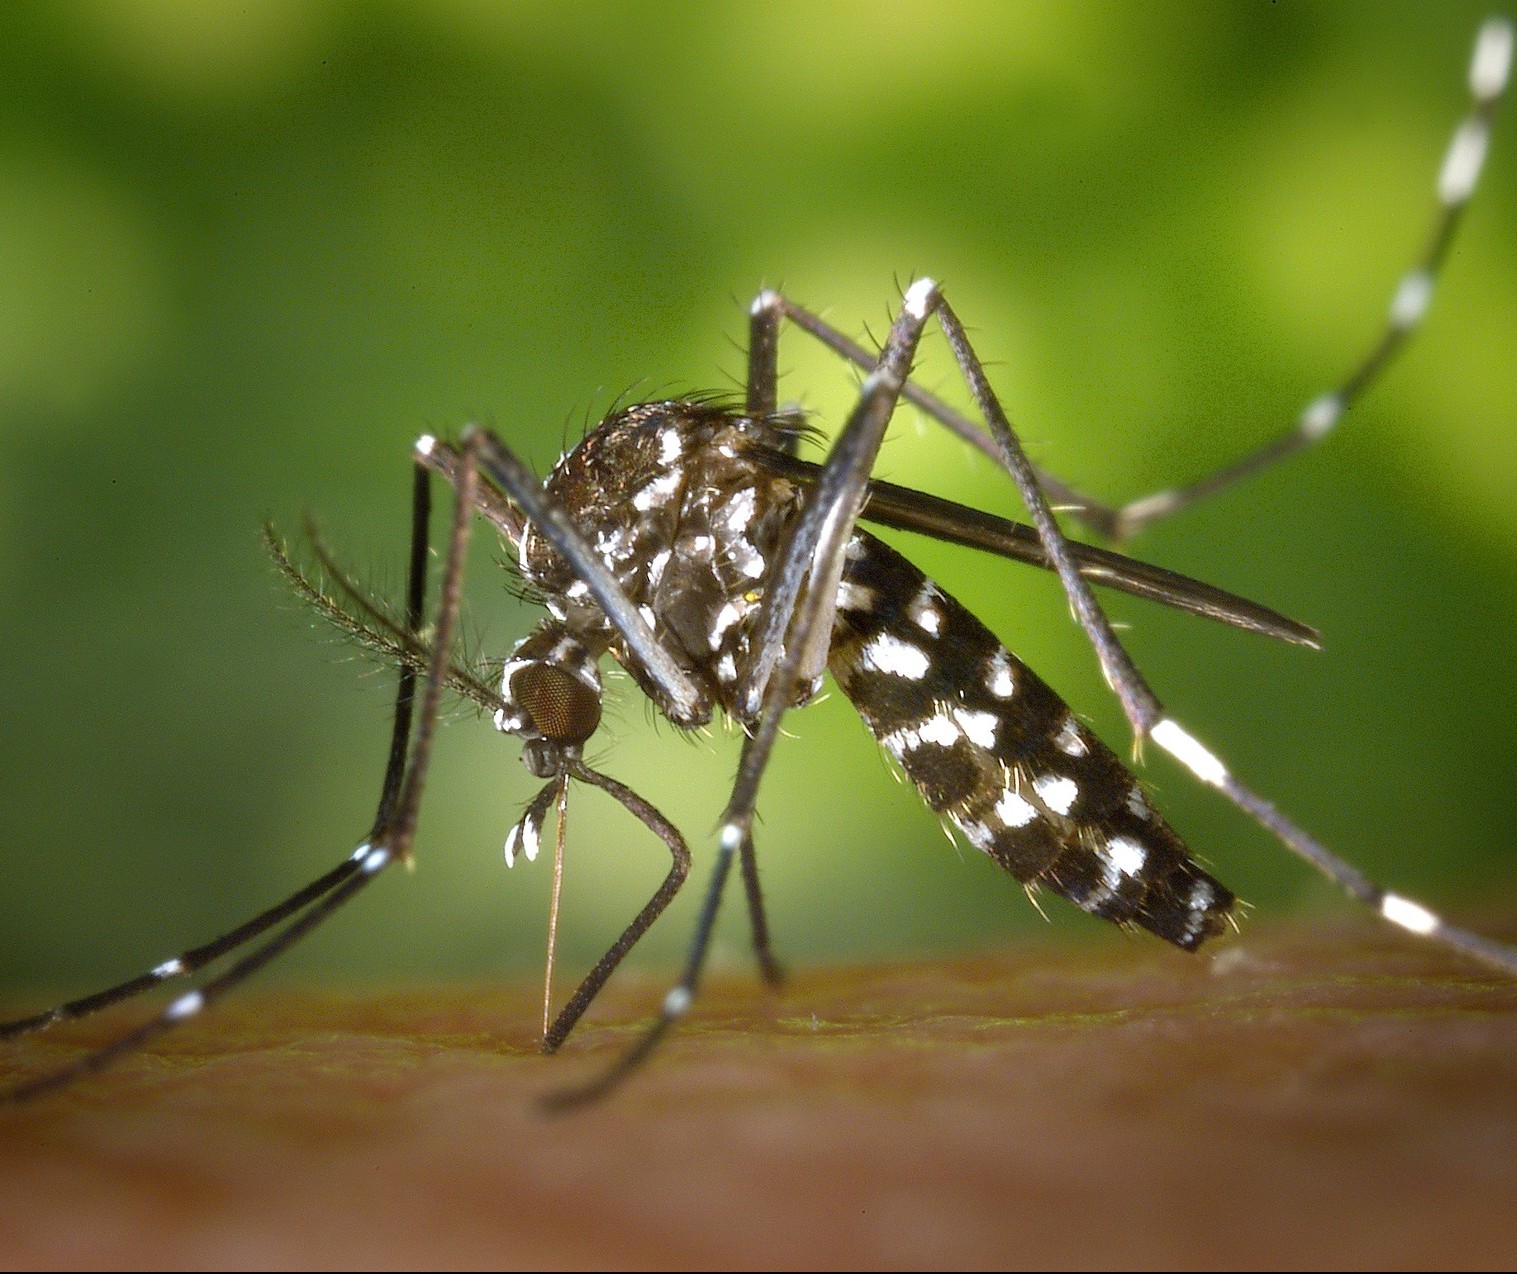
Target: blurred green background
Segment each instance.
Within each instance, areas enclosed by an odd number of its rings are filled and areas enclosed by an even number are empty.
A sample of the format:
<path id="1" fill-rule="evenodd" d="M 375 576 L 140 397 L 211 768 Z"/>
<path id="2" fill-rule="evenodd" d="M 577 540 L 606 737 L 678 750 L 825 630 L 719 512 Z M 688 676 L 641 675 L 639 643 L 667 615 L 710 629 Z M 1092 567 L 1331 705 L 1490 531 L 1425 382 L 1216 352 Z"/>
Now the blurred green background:
<path id="1" fill-rule="evenodd" d="M 1485 3 L 729 3 L 707 6 L 96 0 L 0 9 L 0 614 L 5 648 L 0 785 L 0 988 L 91 989 L 221 931 L 342 859 L 369 824 L 385 746 L 391 680 L 305 615 L 270 567 L 257 537 L 264 516 L 293 533 L 310 507 L 360 576 L 393 593 L 402 581 L 411 440 L 482 418 L 543 468 L 617 397 L 737 387 L 747 299 L 775 284 L 853 333 L 882 329 L 904 283 L 920 272 L 944 280 L 1036 457 L 1096 493 L 1123 499 L 1197 474 L 1274 434 L 1364 350 L 1425 230 L 1434 172 L 1465 101 L 1464 67 Z M 1321 628 L 1328 648 L 1316 656 L 1124 600 L 1112 604 L 1155 687 L 1243 776 L 1385 882 L 1457 912 L 1496 914 L 1515 897 L 1517 544 L 1517 119 L 1504 120 L 1425 334 L 1326 447 L 1138 541 L 1140 553 L 1272 604 Z M 943 836 L 837 694 L 798 716 L 764 791 L 760 849 L 780 953 L 791 962 L 990 947 L 1035 931 L 1080 940 L 1098 927 L 1055 900 L 1046 926 L 1007 876 Z M 502 866 L 500 842 L 535 785 L 490 726 L 459 710 L 443 737 L 412 876 L 391 875 L 282 967 L 325 979 L 524 974 L 541 966 L 549 864 Z M 645 968 L 671 966 L 687 939 L 737 741 L 678 739 L 623 682 L 596 756 L 687 828 L 697 853 L 693 886 L 636 955 Z M 906 547 L 1125 751 L 1125 732 L 1054 586 L 1035 572 L 916 541 Z M 562 976 L 594 959 L 663 877 L 664 851 L 596 793 L 573 801 Z M 1173 823 L 1264 914 L 1346 903 L 1160 757 L 1146 771 Z M 881 464 L 886 475 L 1009 512 L 1009 484 L 905 411 Z M 781 391 L 831 423 L 848 407 L 854 377 L 791 336 Z M 471 576 L 471 625 L 500 652 L 533 621 L 509 598 L 486 543 Z M 719 933 L 717 963 L 745 966 L 747 936 L 734 898 Z M 963 399 L 935 338 L 923 378 Z"/>

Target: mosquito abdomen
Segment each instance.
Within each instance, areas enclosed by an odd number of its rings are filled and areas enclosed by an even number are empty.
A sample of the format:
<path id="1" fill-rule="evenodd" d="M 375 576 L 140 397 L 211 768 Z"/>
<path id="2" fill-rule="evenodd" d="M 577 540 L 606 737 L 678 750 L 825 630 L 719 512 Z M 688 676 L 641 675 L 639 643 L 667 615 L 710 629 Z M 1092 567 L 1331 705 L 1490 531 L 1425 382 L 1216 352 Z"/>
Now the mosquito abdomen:
<path id="1" fill-rule="evenodd" d="M 1224 927 L 1235 896 L 1193 861 L 1183 843 L 1156 812 L 1121 761 L 1073 716 L 1058 695 L 1000 643 L 983 624 L 901 555 L 862 530 L 849 542 L 828 666 L 881 745 L 896 759 L 932 809 L 950 820 L 966 838 L 1028 887 L 1048 887 L 1084 910 L 1117 923 L 1138 925 L 1183 948 L 1192 950 Z"/>

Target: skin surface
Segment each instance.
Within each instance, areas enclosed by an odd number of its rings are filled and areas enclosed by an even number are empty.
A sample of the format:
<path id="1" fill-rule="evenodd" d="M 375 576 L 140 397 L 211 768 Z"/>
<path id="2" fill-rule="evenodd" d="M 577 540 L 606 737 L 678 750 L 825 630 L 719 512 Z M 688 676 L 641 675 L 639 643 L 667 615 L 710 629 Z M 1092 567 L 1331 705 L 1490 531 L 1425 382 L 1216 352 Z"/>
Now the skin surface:
<path id="1" fill-rule="evenodd" d="M 746 977 L 713 978 L 686 1029 L 614 1100 L 569 1117 L 544 1118 L 532 1104 L 546 1089 L 594 1074 L 645 1020 L 662 987 L 634 978 L 615 979 L 559 1059 L 535 1053 L 535 990 L 450 987 L 341 997 L 285 991 L 241 996 L 109 1072 L 36 1104 L 0 1112 L 0 1265 L 137 1267 L 998 1266 L 1510 1266 L 1517 1240 L 1517 985 L 1365 921 L 1302 929 L 1255 925 L 1196 958 L 1119 936 L 1080 953 L 1025 947 L 980 959 L 798 972 L 780 996 L 765 995 Z M 111 1021 L 19 1041 L 0 1058 L 0 1078 L 15 1081 L 110 1036 Z"/>

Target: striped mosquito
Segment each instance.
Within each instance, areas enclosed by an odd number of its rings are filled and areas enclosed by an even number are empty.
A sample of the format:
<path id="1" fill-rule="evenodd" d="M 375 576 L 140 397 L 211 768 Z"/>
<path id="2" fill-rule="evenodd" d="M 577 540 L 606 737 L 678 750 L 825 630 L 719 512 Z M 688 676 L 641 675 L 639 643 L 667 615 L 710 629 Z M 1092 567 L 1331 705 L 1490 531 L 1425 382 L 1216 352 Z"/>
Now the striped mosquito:
<path id="1" fill-rule="evenodd" d="M 311 528 L 317 570 L 298 567 L 271 532 L 270 547 L 293 585 L 316 608 L 400 669 L 390 750 L 374 824 L 355 851 L 319 879 L 236 929 L 117 986 L 0 1027 L 4 1039 L 93 1012 L 242 953 L 139 1027 L 69 1065 L 0 1095 L 11 1100 L 47 1092 L 104 1066 L 206 1008 L 410 855 L 442 696 L 455 691 L 492 712 L 498 730 L 522 740 L 524 766 L 545 784 L 506 837 L 505 858 L 536 857 L 550 813 L 557 812 L 557 859 L 562 857 L 567 795 L 573 780 L 603 789 L 668 847 L 667 878 L 555 1016 L 545 991 L 543 1051 L 556 1051 L 624 956 L 685 883 L 692 857 L 682 834 L 646 799 L 586 763 L 583 750 L 601 723 L 600 659 L 609 654 L 674 725 L 693 730 L 723 712 L 745 731 L 737 775 L 719 825 L 716 860 L 684 969 L 646 1033 L 599 1077 L 549 1098 L 557 1109 L 600 1097 L 632 1073 L 692 1006 L 731 869 L 739 863 L 758 965 L 776 983 L 752 829 L 761 782 L 787 712 L 811 702 L 829 671 L 875 737 L 935 812 L 1032 892 L 1045 888 L 1090 913 L 1193 951 L 1233 923 L 1236 897 L 1195 861 L 1122 762 L 968 610 L 860 524 L 903 527 L 1054 571 L 1137 740 L 1148 739 L 1388 922 L 1517 976 L 1517 951 L 1459 927 L 1367 878 L 1254 792 L 1166 710 L 1126 653 L 1091 588 L 1111 587 L 1283 641 L 1315 645 L 1311 629 L 1208 585 L 1068 538 L 1053 515 L 1054 503 L 1098 534 L 1118 541 L 1324 438 L 1424 320 L 1455 226 L 1475 187 L 1512 55 L 1513 27 L 1494 19 L 1478 33 L 1469 79 L 1473 108 L 1457 128 L 1437 178 L 1437 209 L 1425 250 L 1397 286 L 1379 339 L 1336 388 L 1310 401 L 1283 436 L 1202 481 L 1112 509 L 1031 465 L 952 306 L 930 278 L 911 283 L 880 351 L 867 350 L 780 293 L 764 290 L 751 306 L 745 399 L 648 402 L 613 412 L 540 480 L 488 429 L 468 428 L 451 444 L 427 435 L 415 446 L 409 586 L 403 615 L 393 614 L 349 579 Z M 903 399 L 984 451 L 1009 474 L 1033 520 L 1031 528 L 870 477 L 888 424 Z M 547 615 L 505 660 L 499 689 L 453 656 L 466 547 L 476 515 L 495 525 Z M 777 403 L 777 352 L 786 323 L 822 342 L 864 373 L 857 401 L 823 464 L 797 456 L 804 423 Z M 932 321 L 944 334 L 978 412 L 972 421 L 909 379 L 920 340 Z M 456 492 L 435 616 L 426 621 L 431 487 L 439 474 Z"/>

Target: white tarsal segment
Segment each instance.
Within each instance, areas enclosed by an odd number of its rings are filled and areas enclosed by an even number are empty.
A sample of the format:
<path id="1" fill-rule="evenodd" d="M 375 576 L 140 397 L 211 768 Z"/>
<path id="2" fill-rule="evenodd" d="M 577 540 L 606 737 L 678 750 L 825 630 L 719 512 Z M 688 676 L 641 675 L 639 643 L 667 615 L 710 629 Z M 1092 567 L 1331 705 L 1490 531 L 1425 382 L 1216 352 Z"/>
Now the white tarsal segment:
<path id="1" fill-rule="evenodd" d="M 169 1021 L 180 1021 L 197 1013 L 204 1007 L 205 999 L 202 991 L 196 990 L 187 993 L 170 1003 L 164 1012 L 163 1017 Z"/>
<path id="2" fill-rule="evenodd" d="M 422 457 L 429 457 L 436 448 L 437 441 L 434 435 L 424 434 L 416 442 L 414 448 L 416 454 Z"/>
<path id="3" fill-rule="evenodd" d="M 1172 489 L 1165 489 L 1133 501 L 1127 508 L 1127 518 L 1132 525 L 1137 526 L 1164 515 L 1174 507 L 1178 498 L 1178 493 Z"/>
<path id="4" fill-rule="evenodd" d="M 1228 779 L 1228 771 L 1223 763 L 1173 719 L 1164 718 L 1150 730 L 1150 737 L 1157 744 L 1187 768 L 1200 780 L 1214 786 L 1221 786 Z"/>
<path id="5" fill-rule="evenodd" d="M 1488 20 L 1480 29 L 1470 71 L 1470 90 L 1478 102 L 1486 103 L 1503 92 L 1509 75 L 1513 49 L 1513 26 L 1504 18 L 1497 17 Z"/>
<path id="6" fill-rule="evenodd" d="M 938 285 L 930 278 L 923 278 L 918 280 L 907 289 L 904 299 L 904 307 L 907 312 L 919 320 L 926 318 L 933 295 L 936 291 Z"/>
<path id="7" fill-rule="evenodd" d="M 1455 133 L 1438 179 L 1438 194 L 1444 205 L 1455 205 L 1466 201 L 1473 192 L 1483 165 L 1489 139 L 1489 128 L 1484 120 L 1472 118 L 1465 121 Z"/>
<path id="8" fill-rule="evenodd" d="M 1402 279 L 1393 298 L 1390 310 L 1390 322 L 1397 328 L 1408 329 L 1417 325 L 1426 314 L 1433 292 L 1433 279 L 1427 270 L 1412 270 Z"/>
<path id="9" fill-rule="evenodd" d="M 663 1005 L 663 1014 L 666 1018 L 675 1019 L 682 1018 L 689 1010 L 692 999 L 691 991 L 682 986 L 676 986 L 667 993 Z"/>
<path id="10" fill-rule="evenodd" d="M 1033 784 L 1034 790 L 1045 805 L 1059 815 L 1067 815 L 1078 796 L 1078 786 L 1074 780 L 1066 776 L 1054 774 L 1043 774 L 1034 779 Z"/>
<path id="11" fill-rule="evenodd" d="M 926 652 L 890 633 L 883 632 L 878 634 L 865 645 L 860 656 L 860 663 L 866 668 L 911 680 L 921 680 L 929 669 L 930 663 Z"/>
<path id="12" fill-rule="evenodd" d="M 1335 392 L 1329 392 L 1321 395 L 1308 404 L 1299 417 L 1298 426 L 1301 433 L 1311 439 L 1319 439 L 1327 433 L 1337 424 L 1343 413 L 1343 401 L 1341 395 Z"/>
<path id="13" fill-rule="evenodd" d="M 182 959 L 176 957 L 162 963 L 152 970 L 152 976 L 161 980 L 180 975 L 187 970 Z"/>
<path id="14" fill-rule="evenodd" d="M 367 874 L 372 874 L 380 870 L 388 864 L 391 859 L 391 852 L 386 846 L 375 846 L 370 849 L 361 862 L 361 870 Z"/>
<path id="15" fill-rule="evenodd" d="M 1426 936 L 1435 933 L 1441 926 L 1441 922 L 1436 915 L 1418 903 L 1399 895 L 1387 892 L 1381 900 L 1380 909 L 1382 916 L 1387 920 L 1418 935 Z"/>

